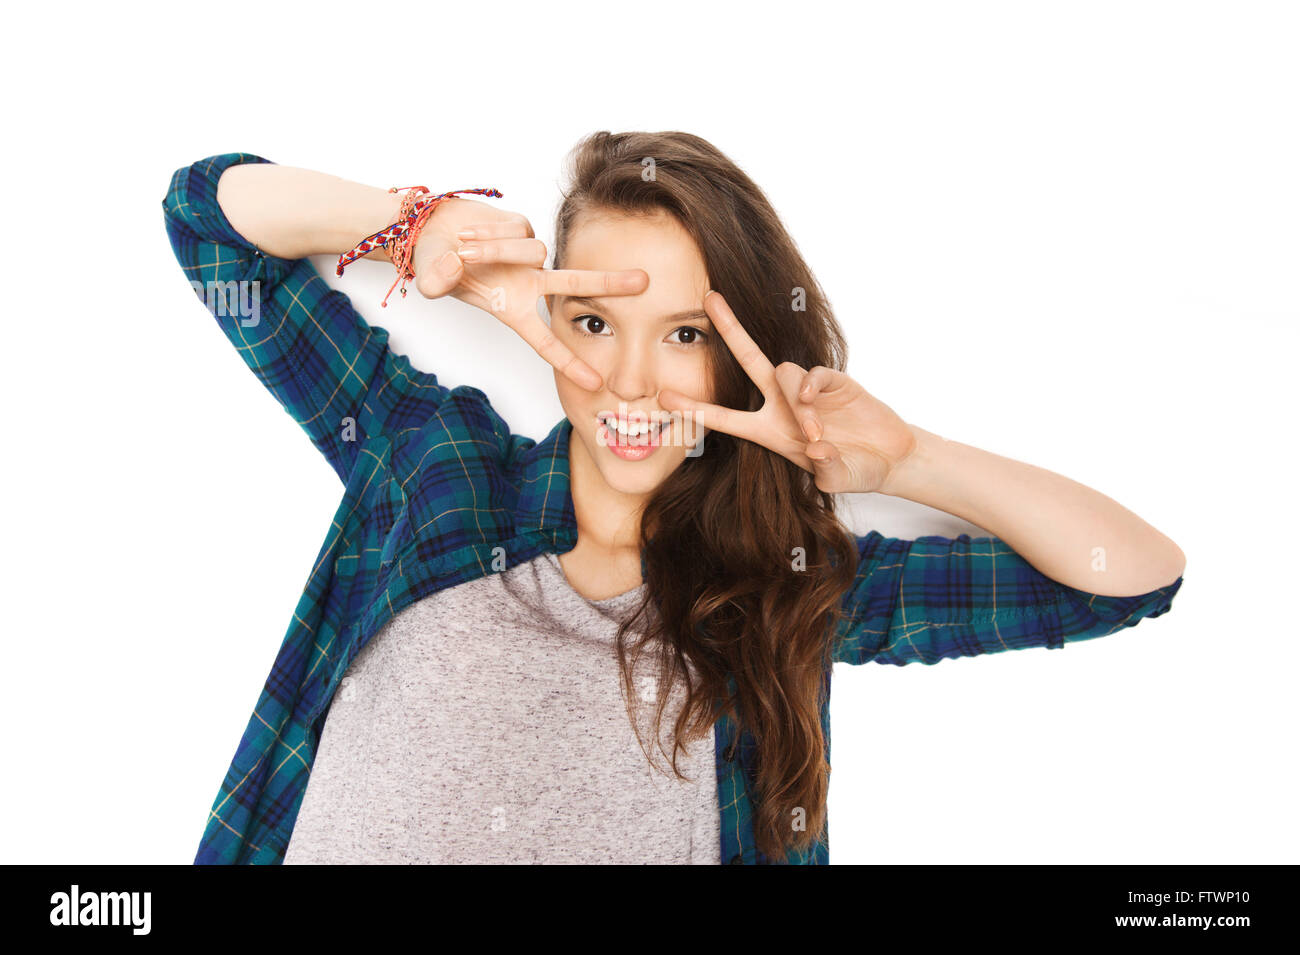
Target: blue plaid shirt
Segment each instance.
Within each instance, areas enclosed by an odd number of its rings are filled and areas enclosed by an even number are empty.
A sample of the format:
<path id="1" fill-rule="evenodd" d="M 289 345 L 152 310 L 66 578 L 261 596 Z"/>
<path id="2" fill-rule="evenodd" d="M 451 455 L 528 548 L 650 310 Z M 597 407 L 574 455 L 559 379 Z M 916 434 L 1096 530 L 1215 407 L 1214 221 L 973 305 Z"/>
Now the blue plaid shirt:
<path id="1" fill-rule="evenodd" d="M 163 203 L 166 231 L 182 270 L 229 343 L 333 467 L 343 485 L 342 499 L 212 808 L 194 863 L 281 863 L 289 841 L 333 694 L 356 655 L 395 613 L 431 593 L 577 545 L 577 532 L 567 467 L 571 424 L 562 419 L 541 442 L 511 432 L 481 391 L 468 385 L 449 389 L 389 348 L 387 331 L 366 322 L 343 293 L 328 288 L 308 259 L 288 260 L 264 254 L 233 229 L 216 202 L 218 179 L 230 164 L 269 161 L 249 154 L 227 152 L 176 170 Z M 834 662 L 906 664 L 1033 647 L 1062 648 L 1066 643 L 1107 635 L 1167 611 L 1183 580 L 1138 597 L 1099 596 L 1064 586 L 1038 572 L 997 537 L 891 539 L 873 531 L 859 538 L 856 580 L 843 599 L 844 620 L 834 634 Z M 827 834 L 808 851 L 770 860 L 755 848 L 751 820 L 755 741 L 724 715 L 714 725 L 723 864 L 826 864 Z M 822 717 L 829 759 L 829 668 Z"/>

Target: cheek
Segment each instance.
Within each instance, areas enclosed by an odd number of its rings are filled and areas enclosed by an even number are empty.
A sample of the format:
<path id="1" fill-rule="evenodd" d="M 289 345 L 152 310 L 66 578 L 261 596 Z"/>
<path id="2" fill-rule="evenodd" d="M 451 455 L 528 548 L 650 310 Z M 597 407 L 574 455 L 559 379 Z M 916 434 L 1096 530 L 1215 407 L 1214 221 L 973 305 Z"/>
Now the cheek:
<path id="1" fill-rule="evenodd" d="M 564 375 L 553 368 L 553 375 L 558 399 L 566 415 L 571 417 L 573 413 L 581 411 L 585 408 L 584 396 L 589 399 L 592 394 L 580 388 Z"/>
<path id="2" fill-rule="evenodd" d="M 683 356 L 680 360 L 670 362 L 665 365 L 661 387 L 679 392 L 695 400 L 712 402 L 713 389 L 706 358 L 703 354 Z"/>

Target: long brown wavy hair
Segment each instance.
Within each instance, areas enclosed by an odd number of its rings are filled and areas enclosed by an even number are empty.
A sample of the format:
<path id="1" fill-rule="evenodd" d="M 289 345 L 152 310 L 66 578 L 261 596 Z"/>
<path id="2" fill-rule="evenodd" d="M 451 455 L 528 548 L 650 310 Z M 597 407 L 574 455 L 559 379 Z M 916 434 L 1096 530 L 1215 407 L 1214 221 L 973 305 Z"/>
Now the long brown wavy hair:
<path id="1" fill-rule="evenodd" d="M 633 666 L 647 646 L 659 660 L 659 687 L 683 683 L 687 692 L 674 728 L 673 772 L 687 740 L 705 737 L 722 712 L 733 718 L 757 757 L 750 785 L 756 848 L 774 862 L 824 837 L 830 769 L 819 711 L 829 689 L 831 641 L 842 598 L 854 577 L 857 555 L 853 539 L 834 514 L 834 496 L 817 488 L 813 475 L 765 447 L 719 432 L 709 432 L 702 455 L 689 457 L 652 492 L 642 512 L 641 539 L 646 597 L 617 631 L 617 651 L 629 715 L 635 728 Z M 711 288 L 721 293 L 748 333 L 774 366 L 785 361 L 844 370 L 848 347 L 826 297 L 765 195 L 741 169 L 709 142 L 688 132 L 597 132 L 583 138 L 568 156 L 569 177 L 557 216 L 553 266 L 560 269 L 571 228 L 583 211 L 641 215 L 667 211 L 690 233 L 702 254 Z M 715 403 L 735 409 L 758 410 L 765 399 L 716 333 L 706 347 Z M 653 726 L 658 740 L 668 693 L 658 692 Z M 625 640 L 634 629 L 642 635 L 629 647 Z"/>

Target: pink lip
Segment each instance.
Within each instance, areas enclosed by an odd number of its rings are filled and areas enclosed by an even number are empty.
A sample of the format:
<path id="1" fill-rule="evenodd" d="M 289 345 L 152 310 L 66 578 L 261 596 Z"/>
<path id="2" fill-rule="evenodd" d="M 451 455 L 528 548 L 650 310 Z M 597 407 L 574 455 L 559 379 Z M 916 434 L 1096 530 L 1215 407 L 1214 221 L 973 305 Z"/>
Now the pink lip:
<path id="1" fill-rule="evenodd" d="M 607 448 L 620 459 L 631 461 L 641 461 L 653 454 L 660 446 L 664 431 L 671 427 L 671 421 L 662 428 L 643 437 L 629 438 L 616 431 L 613 432 L 613 440 L 611 440 L 611 433 L 603 421 L 598 418 L 597 438 L 599 443 Z"/>

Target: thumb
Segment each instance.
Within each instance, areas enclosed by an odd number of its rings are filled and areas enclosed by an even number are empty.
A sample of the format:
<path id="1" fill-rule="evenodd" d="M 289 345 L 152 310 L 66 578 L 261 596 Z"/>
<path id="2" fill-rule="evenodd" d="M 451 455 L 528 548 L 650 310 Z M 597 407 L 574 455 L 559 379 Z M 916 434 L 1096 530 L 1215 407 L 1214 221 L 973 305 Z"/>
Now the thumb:
<path id="1" fill-rule="evenodd" d="M 823 439 L 806 444 L 805 454 L 812 462 L 816 485 L 822 490 L 833 491 L 847 487 L 849 474 L 841 455 L 833 445 Z"/>

